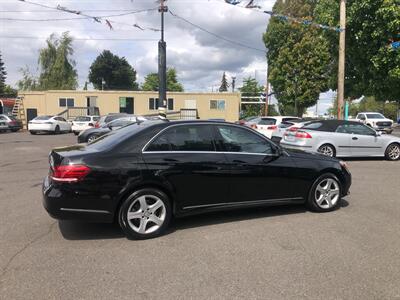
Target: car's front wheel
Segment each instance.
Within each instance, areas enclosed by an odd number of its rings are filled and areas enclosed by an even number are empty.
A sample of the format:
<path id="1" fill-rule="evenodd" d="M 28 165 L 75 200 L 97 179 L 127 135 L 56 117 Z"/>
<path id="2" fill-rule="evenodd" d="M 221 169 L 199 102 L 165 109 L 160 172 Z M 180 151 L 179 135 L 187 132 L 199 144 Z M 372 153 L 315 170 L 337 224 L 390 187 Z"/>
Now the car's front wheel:
<path id="1" fill-rule="evenodd" d="M 90 143 L 97 139 L 97 136 L 93 134 L 91 135 L 87 138 L 87 142 Z"/>
<path id="2" fill-rule="evenodd" d="M 119 223 L 123 231 L 129 238 L 138 239 L 147 239 L 156 237 L 162 234 L 168 226 L 172 215 L 171 205 L 167 195 L 164 193 L 156 189 L 141 189 L 130 195 L 123 203 L 120 208 L 118 216 Z"/>
<path id="3" fill-rule="evenodd" d="M 336 176 L 332 174 L 328 173 L 321 176 L 315 181 L 310 191 L 307 204 L 313 210 L 319 212 L 326 212 L 334 210 L 338 205 L 340 201 L 341 197 L 341 187 L 340 182 Z"/>
<path id="4" fill-rule="evenodd" d="M 399 160 L 400 158 L 400 144 L 396 143 L 391 143 L 387 148 L 385 152 L 385 156 L 387 160 L 394 161 Z"/>

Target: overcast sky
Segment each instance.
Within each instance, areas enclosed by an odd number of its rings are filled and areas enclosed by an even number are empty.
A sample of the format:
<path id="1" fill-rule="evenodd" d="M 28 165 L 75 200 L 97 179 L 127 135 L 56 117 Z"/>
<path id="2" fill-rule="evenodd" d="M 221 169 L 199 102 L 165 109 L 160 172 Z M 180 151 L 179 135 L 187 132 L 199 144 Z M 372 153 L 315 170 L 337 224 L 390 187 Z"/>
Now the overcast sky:
<path id="1" fill-rule="evenodd" d="M 92 20 L 60 11 L 48 9 L 15 0 L 0 0 L 0 49 L 8 73 L 7 84 L 15 85 L 21 75 L 19 71 L 21 67 L 28 66 L 33 73 L 37 72 L 37 61 L 39 49 L 45 46 L 45 39 L 52 33 L 60 34 L 67 30 L 74 38 L 74 58 L 78 72 L 80 89 L 87 79 L 89 66 L 101 51 L 107 49 L 120 56 L 124 56 L 137 71 L 139 82 L 143 82 L 144 76 L 151 72 L 157 72 L 157 43 L 161 33 L 150 30 L 141 30 L 130 25 L 137 24 L 143 28 L 160 28 L 160 15 L 156 10 L 117 17 L 106 18 L 119 23 L 111 23 L 114 30 L 110 30 L 104 21 L 100 24 Z M 243 77 L 255 76 L 261 84 L 265 84 L 265 77 L 267 66 L 264 52 L 243 47 L 217 38 L 167 13 L 166 18 L 167 65 L 178 70 L 178 78 L 184 85 L 186 91 L 211 91 L 219 87 L 222 74 L 226 70 L 229 81 L 233 75 L 237 78 L 237 87 L 241 86 Z M 168 0 L 167 4 L 172 12 L 207 30 L 225 38 L 256 49 L 266 50 L 261 38 L 268 24 L 269 16 L 256 11 L 226 4 L 223 0 Z M 138 10 L 156 8 L 158 4 L 153 0 L 70 0 L 66 1 L 44 0 L 28 0 L 53 7 L 58 5 L 93 16 L 113 15 Z M 322 114 L 331 105 L 332 93 L 322 94 L 318 110 Z M 22 19 L 42 19 L 79 18 L 74 20 L 35 22 L 7 20 L 7 18 Z M 254 1 L 265 10 L 271 10 L 275 0 L 258 0 Z"/>

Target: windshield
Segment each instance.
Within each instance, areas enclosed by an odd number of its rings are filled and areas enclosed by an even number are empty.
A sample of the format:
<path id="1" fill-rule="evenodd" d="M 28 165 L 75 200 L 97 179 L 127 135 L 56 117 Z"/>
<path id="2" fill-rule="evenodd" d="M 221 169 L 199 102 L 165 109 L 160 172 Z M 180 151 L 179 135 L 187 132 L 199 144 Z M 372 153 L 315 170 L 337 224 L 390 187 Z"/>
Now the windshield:
<path id="1" fill-rule="evenodd" d="M 366 114 L 367 116 L 367 118 L 372 119 L 385 119 L 385 118 L 382 114 L 376 113 L 372 114 Z"/>
<path id="2" fill-rule="evenodd" d="M 76 117 L 75 121 L 85 122 L 89 122 L 91 120 L 90 117 L 81 116 L 77 116 L 79 117 Z"/>
<path id="3" fill-rule="evenodd" d="M 52 116 L 40 116 L 38 117 L 37 117 L 33 120 L 48 120 L 52 118 Z"/>

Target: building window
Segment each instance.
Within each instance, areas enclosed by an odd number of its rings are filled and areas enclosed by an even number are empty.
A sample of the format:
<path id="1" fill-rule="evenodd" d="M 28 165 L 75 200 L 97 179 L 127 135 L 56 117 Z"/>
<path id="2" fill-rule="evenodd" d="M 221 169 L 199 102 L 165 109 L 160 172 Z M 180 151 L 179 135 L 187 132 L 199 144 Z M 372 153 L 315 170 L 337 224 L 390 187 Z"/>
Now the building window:
<path id="1" fill-rule="evenodd" d="M 74 107 L 74 99 L 72 98 L 59 98 L 59 107 Z"/>
<path id="2" fill-rule="evenodd" d="M 225 110 L 225 100 L 210 100 L 210 109 L 213 110 Z"/>
<path id="3" fill-rule="evenodd" d="M 149 110 L 157 110 L 159 106 L 158 103 L 158 98 L 149 98 Z"/>
<path id="4" fill-rule="evenodd" d="M 172 111 L 173 109 L 174 111 L 174 99 L 172 98 L 168 98 L 167 109 Z"/>

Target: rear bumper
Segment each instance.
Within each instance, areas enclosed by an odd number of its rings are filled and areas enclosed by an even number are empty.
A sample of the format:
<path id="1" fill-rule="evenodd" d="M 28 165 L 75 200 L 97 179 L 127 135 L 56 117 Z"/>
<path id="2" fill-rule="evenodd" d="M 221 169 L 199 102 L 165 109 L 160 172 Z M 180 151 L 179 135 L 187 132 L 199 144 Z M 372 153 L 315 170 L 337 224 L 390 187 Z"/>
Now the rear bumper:
<path id="1" fill-rule="evenodd" d="M 114 217 L 112 212 L 106 208 L 102 207 L 101 200 L 94 202 L 93 199 L 88 199 L 79 195 L 76 193 L 67 193 L 55 185 L 51 183 L 49 177 L 46 177 L 43 182 L 42 188 L 43 200 L 43 206 L 51 217 L 60 220 L 72 220 L 92 222 L 109 223 L 113 222 Z"/>

